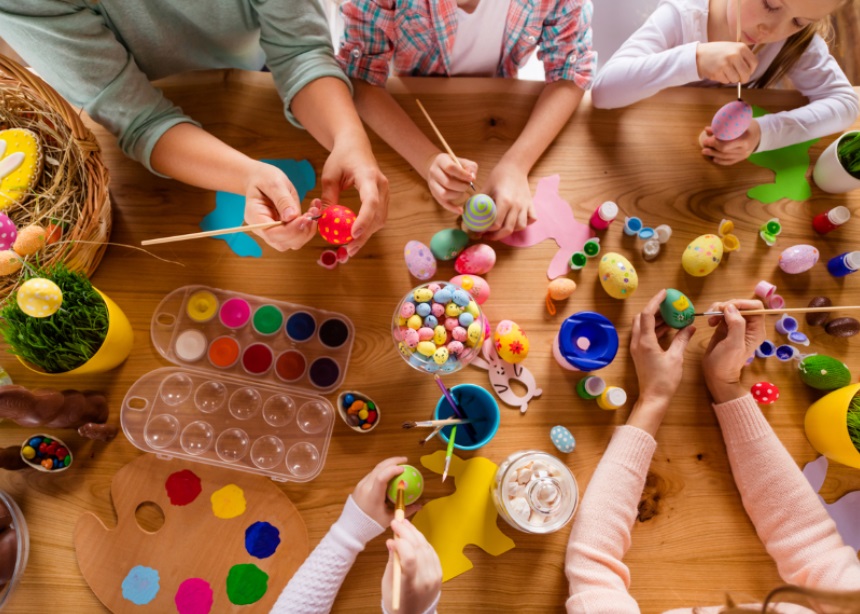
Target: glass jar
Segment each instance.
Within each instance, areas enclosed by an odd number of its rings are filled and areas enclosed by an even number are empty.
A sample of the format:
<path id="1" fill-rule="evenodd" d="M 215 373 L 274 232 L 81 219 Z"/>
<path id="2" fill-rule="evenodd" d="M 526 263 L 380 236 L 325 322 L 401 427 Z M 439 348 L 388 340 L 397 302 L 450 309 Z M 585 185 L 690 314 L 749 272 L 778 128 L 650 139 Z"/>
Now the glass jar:
<path id="1" fill-rule="evenodd" d="M 492 487 L 492 496 L 499 513 L 511 526 L 526 533 L 541 534 L 555 532 L 567 524 L 573 516 L 578 503 L 578 487 L 574 477 L 566 465 L 556 457 L 540 451 L 530 450 L 517 452 L 507 457 L 499 466 Z"/>

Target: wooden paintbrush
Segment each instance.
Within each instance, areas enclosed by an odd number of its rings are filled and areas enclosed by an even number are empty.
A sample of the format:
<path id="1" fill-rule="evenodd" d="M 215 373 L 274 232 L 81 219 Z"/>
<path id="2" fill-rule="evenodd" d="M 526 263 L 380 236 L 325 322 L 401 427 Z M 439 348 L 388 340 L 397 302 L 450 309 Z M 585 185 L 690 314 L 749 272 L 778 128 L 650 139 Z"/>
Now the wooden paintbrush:
<path id="1" fill-rule="evenodd" d="M 401 598 L 402 569 L 399 555 L 395 549 L 393 555 L 394 561 L 392 577 L 392 607 L 394 611 L 399 611 Z M 400 480 L 398 484 L 397 490 L 395 512 L 395 520 L 403 520 L 405 517 L 405 492 L 406 484 L 404 480 Z M 399 539 L 395 533 L 395 540 Z"/>

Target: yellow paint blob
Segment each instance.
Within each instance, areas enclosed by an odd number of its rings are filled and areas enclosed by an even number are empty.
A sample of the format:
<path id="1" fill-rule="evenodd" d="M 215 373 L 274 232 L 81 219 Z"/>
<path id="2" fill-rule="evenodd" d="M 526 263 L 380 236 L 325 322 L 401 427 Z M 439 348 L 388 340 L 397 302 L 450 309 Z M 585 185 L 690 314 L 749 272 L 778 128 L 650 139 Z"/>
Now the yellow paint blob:
<path id="1" fill-rule="evenodd" d="M 189 298 L 186 307 L 186 314 L 193 320 L 197 322 L 204 322 L 213 318 L 217 310 L 218 306 L 218 299 L 212 292 L 205 290 L 201 290 L 192 294 Z"/>
<path id="2" fill-rule="evenodd" d="M 239 487 L 233 484 L 228 485 L 211 494 L 211 500 L 213 512 L 216 517 L 224 519 L 234 518 L 243 514 L 246 509 L 246 501 L 244 495 L 244 491 Z"/>

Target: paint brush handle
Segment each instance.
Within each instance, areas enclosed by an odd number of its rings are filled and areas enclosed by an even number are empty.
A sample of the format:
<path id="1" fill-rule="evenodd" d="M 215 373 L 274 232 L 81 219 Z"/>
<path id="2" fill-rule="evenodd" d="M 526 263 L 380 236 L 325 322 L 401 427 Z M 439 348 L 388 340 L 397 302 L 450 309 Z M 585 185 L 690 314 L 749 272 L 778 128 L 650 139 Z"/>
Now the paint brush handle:
<path id="1" fill-rule="evenodd" d="M 416 103 L 422 112 L 441 143 L 449 155 L 462 170 L 466 170 L 458 158 L 448 144 L 422 104 L 419 99 L 416 98 Z M 469 185 L 473 192 L 477 192 L 473 182 L 469 181 Z"/>
<path id="2" fill-rule="evenodd" d="M 272 221 L 250 225 L 243 225 L 235 227 L 214 230 L 152 239 L 141 241 L 141 245 L 144 246 L 183 241 L 216 236 L 256 230 L 263 230 L 276 227 L 283 224 L 283 221 Z"/>
<path id="3" fill-rule="evenodd" d="M 436 420 L 431 420 L 419 421 L 411 423 L 404 423 L 404 427 L 405 429 L 407 424 L 411 424 L 413 428 L 434 428 L 440 426 L 447 426 L 467 423 L 467 420 L 456 418 L 448 418 L 450 419 Z"/>
<path id="4" fill-rule="evenodd" d="M 395 611 L 400 611 L 402 576 L 402 568 L 400 558 L 396 548 L 393 553 L 392 586 L 392 609 Z M 405 485 L 402 480 L 398 485 L 395 513 L 395 520 L 403 520 L 405 517 Z M 395 533 L 395 540 L 399 539 Z"/>
<path id="5" fill-rule="evenodd" d="M 803 307 L 791 308 L 767 309 L 743 310 L 738 312 L 742 315 L 762 315 L 792 313 L 805 313 L 828 312 L 860 309 L 860 305 L 851 305 L 848 306 Z M 725 312 L 719 311 L 707 312 L 695 313 L 694 316 L 723 316 Z"/>
<path id="6" fill-rule="evenodd" d="M 468 417 L 465 413 L 458 405 L 448 389 L 442 381 L 440 375 L 434 375 L 434 379 L 451 407 L 454 414 L 459 418 L 464 420 L 468 420 Z M 465 423 L 467 435 L 476 443 L 479 439 L 477 432 L 469 420 Z"/>
<path id="7" fill-rule="evenodd" d="M 458 426 L 454 425 L 451 430 L 449 435 L 449 439 L 446 452 L 445 462 L 444 469 L 442 477 L 442 483 L 446 480 L 448 473 L 453 453 L 454 445 L 455 440 Z"/>

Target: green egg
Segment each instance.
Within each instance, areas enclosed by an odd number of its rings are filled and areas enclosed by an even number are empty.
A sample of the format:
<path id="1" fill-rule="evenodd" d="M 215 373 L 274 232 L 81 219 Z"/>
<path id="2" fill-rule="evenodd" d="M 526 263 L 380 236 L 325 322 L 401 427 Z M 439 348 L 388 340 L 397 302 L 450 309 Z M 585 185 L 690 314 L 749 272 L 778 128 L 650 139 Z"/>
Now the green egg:
<path id="1" fill-rule="evenodd" d="M 409 465 L 401 465 L 404 469 L 403 473 L 395 477 L 388 483 L 387 496 L 391 502 L 396 504 L 398 485 L 401 481 L 405 481 L 406 485 L 404 495 L 404 501 L 406 506 L 410 505 L 417 501 L 422 495 L 424 487 L 424 481 L 423 476 L 420 471 L 413 466 Z"/>
<path id="2" fill-rule="evenodd" d="M 430 243 L 430 249 L 432 253 L 437 260 L 445 261 L 454 259 L 466 246 L 469 240 L 468 235 L 463 231 L 458 229 L 450 228 L 441 230 L 432 237 Z"/>
<path id="3" fill-rule="evenodd" d="M 851 374 L 846 365 L 840 361 L 829 356 L 819 354 L 807 356 L 800 361 L 799 366 L 801 380 L 807 385 L 818 390 L 834 390 L 848 385 L 851 381 Z"/>
<path id="4" fill-rule="evenodd" d="M 681 329 L 693 323 L 695 310 L 693 305 L 689 298 L 681 292 L 669 287 L 666 291 L 666 296 L 660 306 L 660 313 L 665 323 L 673 328 Z"/>

